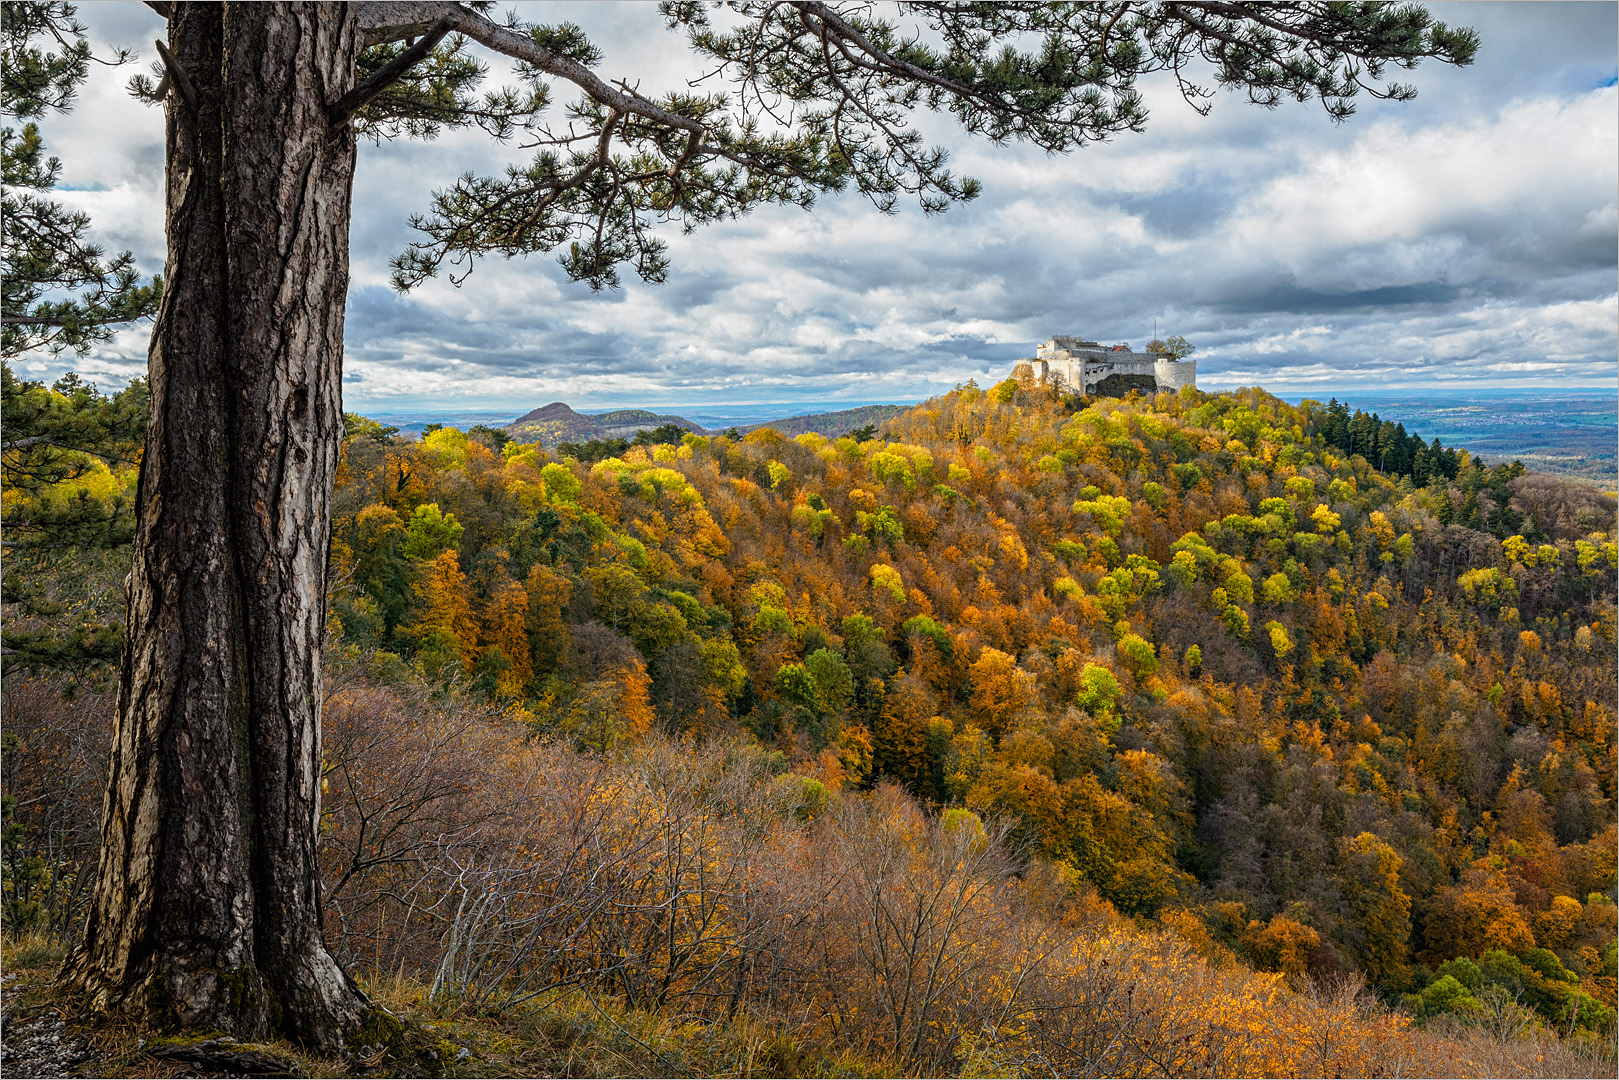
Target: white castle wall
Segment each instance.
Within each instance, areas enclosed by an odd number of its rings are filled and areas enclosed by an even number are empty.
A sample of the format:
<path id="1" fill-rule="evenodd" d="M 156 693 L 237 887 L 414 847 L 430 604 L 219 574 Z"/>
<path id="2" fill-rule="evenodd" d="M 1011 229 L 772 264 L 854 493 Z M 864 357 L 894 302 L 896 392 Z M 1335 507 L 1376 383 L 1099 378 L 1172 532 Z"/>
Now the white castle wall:
<path id="1" fill-rule="evenodd" d="M 1078 393 L 1089 394 L 1110 375 L 1152 376 L 1159 391 L 1177 391 L 1182 388 L 1196 385 L 1196 362 L 1190 359 L 1177 361 L 1162 353 L 1137 353 L 1131 350 L 1109 348 L 1097 342 L 1066 335 L 1058 335 L 1038 346 L 1036 359 L 1020 361 L 1030 363 L 1036 376 L 1044 380 L 1058 373 Z"/>
<path id="2" fill-rule="evenodd" d="M 1196 361 L 1188 358 L 1178 361 L 1170 359 L 1160 359 L 1154 363 L 1154 374 L 1158 390 L 1162 392 L 1176 392 L 1183 388 L 1196 386 Z"/>

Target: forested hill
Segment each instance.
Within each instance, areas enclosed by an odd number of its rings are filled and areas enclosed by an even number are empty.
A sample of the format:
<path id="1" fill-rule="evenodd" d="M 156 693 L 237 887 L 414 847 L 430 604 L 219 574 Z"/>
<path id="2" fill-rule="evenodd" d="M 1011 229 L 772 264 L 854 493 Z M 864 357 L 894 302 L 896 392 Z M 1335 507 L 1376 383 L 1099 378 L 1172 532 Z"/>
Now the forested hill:
<path id="1" fill-rule="evenodd" d="M 683 430 L 702 433 L 704 428 L 679 416 L 658 414 L 644 409 L 624 409 L 598 414 L 580 414 L 563 402 L 554 402 L 524 414 L 502 429 L 511 437 L 526 443 L 536 443 L 550 447 L 562 442 L 582 442 L 634 436 L 638 431 L 672 425 Z"/>
<path id="2" fill-rule="evenodd" d="M 813 433 L 834 438 L 853 432 L 861 432 L 869 429 L 874 434 L 877 428 L 893 417 L 907 411 L 908 405 L 870 405 L 845 410 L 796 416 L 749 425 L 742 428 L 744 432 L 767 428 L 788 436 Z"/>
<path id="3" fill-rule="evenodd" d="M 1009 380 L 986 393 L 970 386 L 899 415 L 868 442 L 758 430 L 739 441 L 695 435 L 582 466 L 513 442 L 498 452 L 449 430 L 414 445 L 351 444 L 340 480 L 334 563 L 357 586 L 335 605 L 348 639 L 464 671 L 491 693 L 521 702 L 534 726 L 604 748 L 656 725 L 675 733 L 743 729 L 830 789 L 860 789 L 886 777 L 931 802 L 1013 819 L 1023 843 L 1130 914 L 1178 921 L 1263 968 L 1360 972 L 1387 992 L 1422 992 L 1441 971 L 1467 987 L 1534 982 L 1554 1012 L 1574 986 L 1596 1018 L 1614 1003 L 1614 501 L 1589 490 L 1423 447 L 1396 477 L 1341 449 L 1338 408 L 1294 408 L 1260 391 L 1101 401 L 1081 411 Z"/>
<path id="4" fill-rule="evenodd" d="M 500 430 L 510 437 L 524 443 L 536 442 L 548 448 L 592 443 L 621 452 L 639 432 L 657 436 L 659 441 L 678 441 L 679 433 L 710 434 L 703 427 L 680 416 L 660 414 L 642 409 L 624 409 L 598 414 L 580 414 L 563 402 L 555 402 L 528 412 Z M 767 427 L 789 436 L 812 432 L 834 437 L 869 428 L 873 433 L 877 426 L 908 408 L 903 405 L 873 405 L 838 411 L 810 414 L 739 426 L 742 433 Z M 612 443 L 619 438 L 625 441 L 622 447 Z"/>
<path id="5" fill-rule="evenodd" d="M 670 1017 L 760 1017 L 829 1054 L 875 1053 L 858 1071 L 1002 1068 L 984 1047 L 1069 1072 L 1105 1069 L 1127 1076 L 1180 1068 L 1242 1075 L 1469 1071 L 1611 1069 L 1615 984 L 1616 502 L 1585 486 L 1496 466 L 1310 401 L 1296 408 L 1258 390 L 1071 402 L 1009 379 L 986 392 L 971 384 L 891 418 L 877 437 L 669 435 L 586 462 L 488 429 L 439 429 L 414 442 L 352 417 L 334 498 L 323 868 L 333 947 L 360 971 L 452 980 L 469 1002 L 521 1001 L 538 985 L 590 986 Z M 6 583 L 8 670 L 116 655 L 114 630 L 90 622 L 120 611 L 134 470 L 122 450 L 103 463 L 42 443 L 49 469 L 8 466 Z M 7 917 L 74 925 L 93 855 L 110 692 L 69 701 L 43 680 L 7 679 L 7 868 Z M 135 439 L 113 420 L 145 403 L 7 382 L 9 425 L 100 409 L 107 439 Z M 888 987 L 921 975 L 904 929 L 950 942 L 946 989 L 917 1012 L 894 1013 Z M 1321 993 L 1357 973 L 1416 1024 Z M 461 966 L 446 922 L 475 891 L 489 907 Z M 1571 1065 L 1521 1031 L 1608 1056 Z M 912 910 L 948 893 L 963 906 Z M 98 522 L 102 556 L 82 552 Z M 995 1026 L 1038 1013 L 1049 1025 Z"/>

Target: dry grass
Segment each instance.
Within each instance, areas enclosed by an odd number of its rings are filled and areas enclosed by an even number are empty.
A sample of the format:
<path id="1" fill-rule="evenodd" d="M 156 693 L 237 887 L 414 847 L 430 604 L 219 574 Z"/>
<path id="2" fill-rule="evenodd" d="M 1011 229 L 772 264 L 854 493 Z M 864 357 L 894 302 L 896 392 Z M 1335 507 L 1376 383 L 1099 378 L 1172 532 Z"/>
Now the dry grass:
<path id="1" fill-rule="evenodd" d="M 448 1077 L 734 1076 L 745 1077 L 918 1075 L 881 1056 L 862 1056 L 828 1042 L 785 1034 L 782 1024 L 743 1016 L 706 1023 L 627 1008 L 620 1000 L 577 990 L 503 1009 L 476 1009 L 455 1001 L 430 1002 L 424 982 L 396 974 L 366 987 L 376 1001 L 419 1027 L 446 1053 Z M 1593 1041 L 1575 1042 L 1536 1032 L 1503 1041 L 1467 1025 L 1436 1024 L 1425 1030 L 1391 1022 L 1391 1016 L 1350 985 L 1332 993 L 1252 999 L 1256 1012 L 1224 1016 L 1223 1059 L 1179 1062 L 1203 1075 L 1265 1075 L 1254 1067 L 1276 1038 L 1294 1038 L 1289 1062 L 1270 1075 L 1315 1075 L 1350 1066 L 1351 1075 L 1522 1077 L 1603 1077 L 1616 1072 L 1613 1046 Z M 89 1054 L 74 1070 L 82 1076 L 150 1078 L 207 1075 L 184 1063 L 156 1058 L 151 1052 L 162 1044 L 131 1025 L 69 1018 L 61 1028 L 64 1041 L 77 1043 Z M 0 937 L 6 976 L 6 1016 L 9 1039 L 18 1024 L 60 1015 L 47 990 L 64 953 L 60 942 L 41 934 Z M 1050 1075 L 1034 1056 L 1016 1056 L 1010 1043 L 969 1039 L 960 1049 L 952 1070 L 963 1076 Z M 1172 960 L 1138 1004 L 1146 1011 L 1159 1005 L 1188 1014 L 1201 1005 L 1176 963 L 1192 963 L 1169 942 L 1159 941 L 1137 954 L 1141 962 Z M 290 1063 L 300 1075 L 316 1077 L 379 1075 L 359 1062 L 311 1056 L 286 1043 L 270 1042 L 257 1047 Z M 1245 972 L 1208 972 L 1198 991 L 1229 1000 L 1258 979 Z M 1313 1033 L 1342 1040 L 1342 1057 L 1315 1059 L 1306 1043 Z M 1166 1075 L 1139 1056 L 1130 1072 L 1136 1075 Z M 1253 1039 L 1235 1038 L 1237 1025 L 1259 1020 Z M 26 1066 L 7 1061 L 7 1074 L 28 1075 Z"/>
<path id="2" fill-rule="evenodd" d="M 457 1002 L 429 1003 L 426 983 L 396 975 L 365 987 L 375 1001 L 417 1027 L 445 1052 L 448 1067 L 441 1074 L 450 1077 L 873 1076 L 895 1075 L 892 1071 L 849 1054 L 818 1051 L 780 1034 L 772 1025 L 743 1019 L 712 1024 L 678 1020 L 625 1007 L 619 1000 L 578 991 L 501 1010 L 473 1010 Z M 61 1041 L 84 1056 L 72 1066 L 75 1076 L 150 1079 L 221 1075 L 153 1055 L 171 1043 L 129 1023 L 73 1016 L 51 997 L 50 985 L 66 952 L 58 939 L 34 933 L 0 936 L 0 954 L 4 957 L 6 1039 L 11 1044 L 21 1027 L 46 1018 Z M 268 1041 L 252 1047 L 288 1063 L 298 1076 L 340 1078 L 385 1075 L 431 1075 L 380 1070 L 358 1061 L 315 1056 L 283 1041 Z M 7 1055 L 6 1075 L 36 1075 L 36 1067 Z"/>
<path id="3" fill-rule="evenodd" d="M 1435 1070 L 1428 1075 L 1443 1076 L 1449 1067 L 1457 1076 L 1550 1078 L 1569 1077 L 1612 1077 L 1619 1073 L 1619 1061 L 1612 1038 L 1563 1039 L 1544 1031 L 1530 1031 L 1511 1038 L 1497 1038 L 1481 1028 L 1463 1023 L 1439 1022 L 1416 1034 L 1415 1040 Z"/>

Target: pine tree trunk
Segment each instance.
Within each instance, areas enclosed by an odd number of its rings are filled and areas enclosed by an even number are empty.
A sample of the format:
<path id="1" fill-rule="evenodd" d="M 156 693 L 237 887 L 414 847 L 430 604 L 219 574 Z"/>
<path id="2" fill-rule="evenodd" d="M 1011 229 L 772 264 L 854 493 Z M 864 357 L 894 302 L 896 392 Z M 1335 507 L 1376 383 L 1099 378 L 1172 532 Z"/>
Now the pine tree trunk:
<path id="1" fill-rule="evenodd" d="M 331 497 L 342 429 L 340 385 L 354 135 L 328 122 L 324 107 L 351 87 L 358 42 L 351 4 L 279 3 L 176 3 L 168 41 L 190 87 L 168 96 L 167 285 L 150 347 L 151 419 L 140 478 L 137 532 L 100 860 L 86 934 L 63 970 L 61 985 L 97 1007 L 162 1028 L 284 1035 L 317 1048 L 341 1048 L 372 1008 L 324 947 L 315 845 L 320 809 L 321 652 Z"/>

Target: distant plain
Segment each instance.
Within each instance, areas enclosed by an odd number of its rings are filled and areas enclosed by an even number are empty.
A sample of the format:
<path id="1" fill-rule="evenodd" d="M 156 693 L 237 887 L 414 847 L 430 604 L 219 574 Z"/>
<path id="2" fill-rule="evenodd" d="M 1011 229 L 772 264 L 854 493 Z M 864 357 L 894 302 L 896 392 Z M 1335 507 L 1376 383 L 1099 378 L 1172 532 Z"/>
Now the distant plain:
<path id="1" fill-rule="evenodd" d="M 1308 398 L 1325 402 L 1334 396 L 1352 407 L 1404 425 L 1408 433 L 1419 433 L 1426 439 L 1439 438 L 1444 445 L 1463 447 L 1491 463 L 1516 459 L 1532 470 L 1596 482 L 1611 491 L 1619 479 L 1619 390 L 1588 388 L 1435 389 L 1320 392 L 1281 395 L 1293 403 Z"/>

